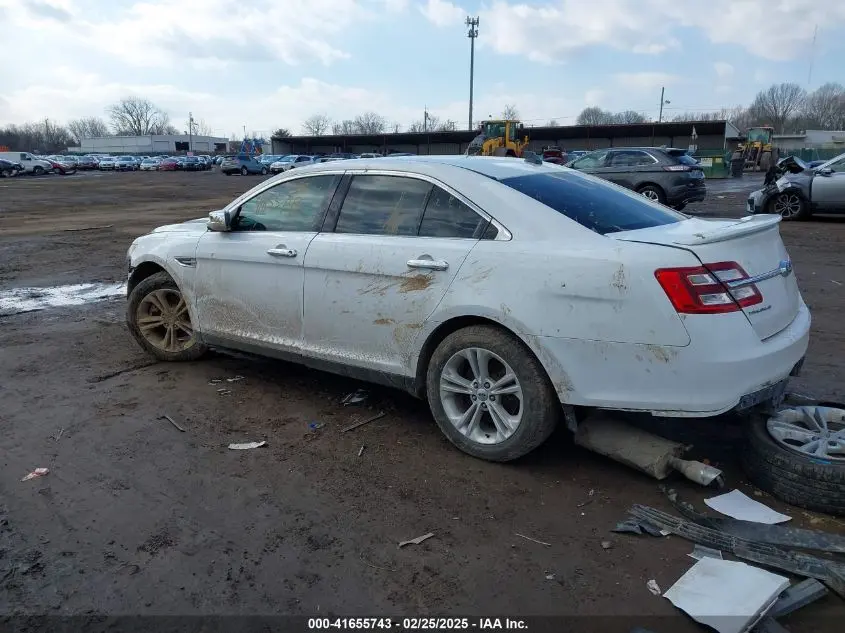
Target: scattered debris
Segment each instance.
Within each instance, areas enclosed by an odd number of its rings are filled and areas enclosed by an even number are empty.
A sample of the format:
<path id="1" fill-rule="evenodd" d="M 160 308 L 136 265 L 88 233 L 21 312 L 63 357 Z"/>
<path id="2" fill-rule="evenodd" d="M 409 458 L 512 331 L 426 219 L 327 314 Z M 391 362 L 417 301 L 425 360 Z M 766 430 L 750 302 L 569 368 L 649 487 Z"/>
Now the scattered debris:
<path id="1" fill-rule="evenodd" d="M 361 457 L 365 449 L 365 447 L 366 446 L 362 445 L 359 450 L 357 456 L 360 457 Z"/>
<path id="2" fill-rule="evenodd" d="M 63 232 L 75 232 L 93 230 L 98 230 L 111 228 L 115 225 L 111 224 L 110 225 L 90 226 L 86 227 L 76 228 L 63 229 Z"/>
<path id="3" fill-rule="evenodd" d="M 735 489 L 731 492 L 704 500 L 707 506 L 723 514 L 740 520 L 766 524 L 776 524 L 791 520 L 791 517 L 777 512 L 763 504 L 750 498 L 740 491 Z"/>
<path id="4" fill-rule="evenodd" d="M 553 580 L 555 579 L 555 575 L 551 573 L 547 573 L 545 576 L 546 580 Z"/>
<path id="5" fill-rule="evenodd" d="M 241 381 L 245 379 L 245 377 L 240 375 L 236 375 L 235 377 L 229 378 L 226 379 L 226 382 L 232 383 Z"/>
<path id="6" fill-rule="evenodd" d="M 639 524 L 643 531 L 651 536 L 656 537 L 663 537 L 668 536 L 671 532 L 656 527 L 647 521 L 640 521 Z"/>
<path id="7" fill-rule="evenodd" d="M 341 430 L 341 434 L 357 428 L 364 425 L 380 419 L 387 414 L 383 411 L 375 415 L 362 421 L 353 424 Z"/>
<path id="8" fill-rule="evenodd" d="M 838 286 L 842 286 L 843 284 L 840 282 L 834 280 L 830 280 L 831 282 L 832 283 Z"/>
<path id="9" fill-rule="evenodd" d="M 828 592 L 824 585 L 817 580 L 812 579 L 806 579 L 792 586 L 782 593 L 771 609 L 768 612 L 768 616 L 774 618 L 785 616 L 825 596 Z"/>
<path id="10" fill-rule="evenodd" d="M 522 538 L 533 542 L 547 547 L 551 547 L 551 544 L 546 542 L 541 541 L 527 536 L 519 533 L 515 533 L 515 535 Z"/>
<path id="11" fill-rule="evenodd" d="M 652 594 L 658 596 L 662 595 L 662 591 L 657 583 L 653 578 L 647 582 L 647 587 Z"/>
<path id="12" fill-rule="evenodd" d="M 631 533 L 639 535 L 643 535 L 643 531 L 638 521 L 634 520 L 627 520 L 617 524 L 613 529 L 612 532 L 621 533 Z"/>
<path id="13" fill-rule="evenodd" d="M 222 383 L 222 379 L 212 379 L 207 383 L 210 385 L 216 385 Z"/>
<path id="14" fill-rule="evenodd" d="M 54 441 L 59 441 L 63 434 L 65 429 L 63 427 L 58 430 L 58 431 L 55 436 L 53 436 Z"/>
<path id="15" fill-rule="evenodd" d="M 22 482 L 41 477 L 46 475 L 50 472 L 48 468 L 37 468 L 31 472 L 21 479 Z"/>
<path id="16" fill-rule="evenodd" d="M 267 445 L 267 441 L 255 441 L 257 442 L 237 443 L 228 444 L 228 448 L 232 450 L 247 450 L 262 447 Z"/>
<path id="17" fill-rule="evenodd" d="M 687 555 L 699 561 L 703 558 L 713 558 L 722 560 L 723 558 L 721 550 L 711 548 L 697 544 L 695 544 L 692 552 Z"/>
<path id="18" fill-rule="evenodd" d="M 366 565 L 372 568 L 387 571 L 394 572 L 398 571 L 396 569 L 392 569 L 375 565 L 369 562 L 363 557 L 363 552 L 358 556 Z"/>
<path id="19" fill-rule="evenodd" d="M 222 396 L 226 396 L 231 395 L 232 391 L 224 388 L 221 388 L 217 390 L 218 395 Z"/>
<path id="20" fill-rule="evenodd" d="M 698 622 L 709 626 L 722 633 L 742 633 L 752 628 L 772 606 L 780 593 L 790 586 L 787 578 L 738 561 L 730 561 L 706 557 L 697 561 L 663 596 Z"/>
<path id="21" fill-rule="evenodd" d="M 313 422 L 309 423 L 309 429 L 313 431 L 319 430 L 319 429 L 324 427 L 325 425 L 324 423 L 320 422 Z"/>
<path id="22" fill-rule="evenodd" d="M 181 432 L 186 432 L 186 429 L 180 425 L 176 422 L 175 422 L 173 418 L 166 414 L 163 414 L 160 418 L 168 420 L 175 428 Z"/>
<path id="23" fill-rule="evenodd" d="M 419 544 L 428 539 L 434 536 L 434 533 L 427 533 L 427 534 L 420 536 L 410 540 L 400 542 L 397 547 L 401 548 L 413 544 Z"/>
<path id="24" fill-rule="evenodd" d="M 669 464 L 677 471 L 682 474 L 688 479 L 704 486 L 708 486 L 715 481 L 720 488 L 724 486 L 724 482 L 722 478 L 722 471 L 710 465 L 694 460 L 685 460 L 678 458 L 670 458 Z"/>
<path id="25" fill-rule="evenodd" d="M 362 403 L 368 399 L 369 395 L 368 391 L 363 389 L 359 389 L 354 392 L 347 394 L 340 402 L 345 406 Z"/>
<path id="26" fill-rule="evenodd" d="M 610 541 L 602 541 L 601 544 L 602 549 L 607 550 L 611 549 L 612 547 L 612 542 Z"/>

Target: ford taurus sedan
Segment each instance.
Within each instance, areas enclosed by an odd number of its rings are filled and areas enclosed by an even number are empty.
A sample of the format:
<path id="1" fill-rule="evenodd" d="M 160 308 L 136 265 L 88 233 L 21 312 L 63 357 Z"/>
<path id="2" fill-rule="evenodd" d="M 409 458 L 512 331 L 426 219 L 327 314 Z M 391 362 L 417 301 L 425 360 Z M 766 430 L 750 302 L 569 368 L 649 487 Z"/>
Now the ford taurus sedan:
<path id="1" fill-rule="evenodd" d="M 807 351 L 810 319 L 779 232 L 779 216 L 753 216 L 740 220 L 693 219 L 614 184 L 559 166 L 494 157 L 436 156 L 338 161 L 293 170 L 263 182 L 205 219 L 165 226 L 135 240 L 128 251 L 128 326 L 137 343 L 159 360 L 197 360 L 211 347 L 250 351 L 397 387 L 426 399 L 439 428 L 458 448 L 477 457 L 497 461 L 512 460 L 543 444 L 563 415 L 569 424 L 581 407 L 641 411 L 660 416 L 707 417 L 777 399 Z"/>

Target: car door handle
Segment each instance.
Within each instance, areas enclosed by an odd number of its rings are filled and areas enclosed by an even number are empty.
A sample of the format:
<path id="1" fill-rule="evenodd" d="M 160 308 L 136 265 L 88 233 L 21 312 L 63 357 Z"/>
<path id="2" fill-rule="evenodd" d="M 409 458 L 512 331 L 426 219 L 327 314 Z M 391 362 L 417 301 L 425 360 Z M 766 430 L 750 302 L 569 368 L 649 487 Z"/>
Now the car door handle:
<path id="1" fill-rule="evenodd" d="M 425 269 L 436 270 L 440 271 L 447 270 L 449 266 L 448 262 L 443 260 L 423 259 L 412 259 L 407 262 L 407 266 L 410 268 Z"/>
<path id="2" fill-rule="evenodd" d="M 275 248 L 267 249 L 267 253 L 272 256 L 279 257 L 288 257 L 292 258 L 297 256 L 297 252 L 295 249 L 291 249 L 284 247 L 279 247 Z"/>

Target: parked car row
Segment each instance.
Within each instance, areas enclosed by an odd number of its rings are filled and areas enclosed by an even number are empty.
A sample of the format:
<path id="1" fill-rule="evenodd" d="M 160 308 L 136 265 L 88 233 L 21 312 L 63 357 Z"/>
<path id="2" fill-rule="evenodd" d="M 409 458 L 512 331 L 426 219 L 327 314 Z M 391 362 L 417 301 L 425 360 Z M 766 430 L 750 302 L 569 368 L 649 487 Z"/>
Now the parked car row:
<path id="1" fill-rule="evenodd" d="M 76 163 L 63 157 L 45 156 L 34 155 L 28 152 L 0 152 L 0 159 L 4 164 L 0 168 L 0 175 L 7 177 L 25 174 L 39 176 L 44 174 L 53 173 L 65 175 L 75 173 L 77 169 Z"/>
<path id="2" fill-rule="evenodd" d="M 134 156 L 100 157 L 98 165 L 98 169 L 102 171 L 170 171 L 176 170 L 193 171 L 206 171 L 212 168 L 214 159 L 210 156 L 203 155 L 201 156 L 182 156 L 176 157 L 164 156 L 152 157 L 144 156 L 138 157 Z"/>

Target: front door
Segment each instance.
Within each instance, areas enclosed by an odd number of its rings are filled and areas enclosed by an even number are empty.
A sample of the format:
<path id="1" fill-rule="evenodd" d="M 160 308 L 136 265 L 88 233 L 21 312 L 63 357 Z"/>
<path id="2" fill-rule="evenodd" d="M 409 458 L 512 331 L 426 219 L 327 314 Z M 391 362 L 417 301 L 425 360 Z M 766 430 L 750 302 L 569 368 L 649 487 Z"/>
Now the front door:
<path id="1" fill-rule="evenodd" d="M 652 156 L 640 150 L 615 150 L 610 153 L 607 167 L 603 169 L 601 173 L 602 177 L 613 183 L 632 189 L 643 180 L 643 174 L 650 171 L 662 172 L 662 168 Z"/>
<path id="2" fill-rule="evenodd" d="M 309 354 L 325 359 L 396 375 L 407 375 L 412 349 L 424 322 L 434 311 L 472 248 L 483 233 L 489 221 L 471 208 L 457 194 L 423 179 L 398 174 L 358 175 L 353 176 L 334 229 L 320 234 L 311 242 L 305 261 L 304 346 Z"/>
<path id="3" fill-rule="evenodd" d="M 838 210 L 845 211 L 845 156 L 837 161 L 825 166 L 833 172 L 827 175 L 818 173 L 813 177 L 811 195 L 812 201 L 819 211 L 828 210 Z"/>
<path id="4" fill-rule="evenodd" d="M 196 255 L 197 269 L 194 288 L 196 312 L 200 331 L 208 340 L 219 339 L 281 349 L 295 350 L 301 342 L 302 316 L 303 263 L 309 245 L 315 236 L 340 179 L 340 175 L 321 174 L 287 180 L 257 193 L 233 211 L 232 230 L 228 232 L 208 232 L 199 241 Z"/>

